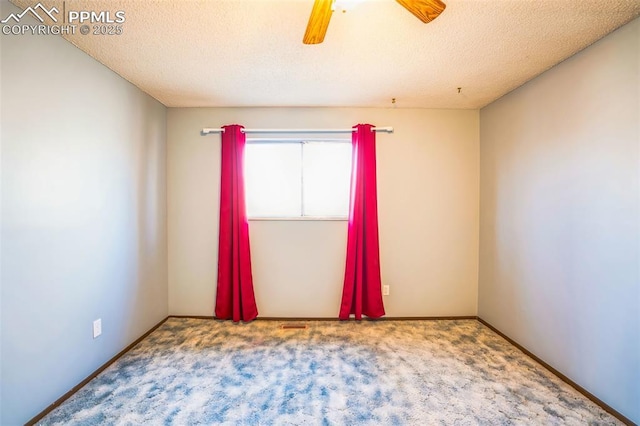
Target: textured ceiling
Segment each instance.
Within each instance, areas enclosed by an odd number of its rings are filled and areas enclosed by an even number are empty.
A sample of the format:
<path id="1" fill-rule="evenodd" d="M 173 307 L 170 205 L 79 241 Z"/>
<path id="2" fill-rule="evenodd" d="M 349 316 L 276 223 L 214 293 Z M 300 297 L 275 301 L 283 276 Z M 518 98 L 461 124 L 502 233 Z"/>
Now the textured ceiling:
<path id="1" fill-rule="evenodd" d="M 65 0 L 41 0 L 48 7 L 55 5 L 61 10 L 126 11 L 122 35 L 74 35 L 65 37 L 81 49 L 169 107 L 227 106 L 391 106 L 391 99 L 396 98 L 398 107 L 455 108 L 478 108 L 484 106 L 640 15 L 640 0 L 444 0 L 448 8 L 434 21 L 425 25 L 393 0 L 367 0 L 346 13 L 334 12 L 324 44 L 304 46 L 301 41 L 314 0 Z M 20 7 L 35 6 L 33 0 L 11 0 Z"/>

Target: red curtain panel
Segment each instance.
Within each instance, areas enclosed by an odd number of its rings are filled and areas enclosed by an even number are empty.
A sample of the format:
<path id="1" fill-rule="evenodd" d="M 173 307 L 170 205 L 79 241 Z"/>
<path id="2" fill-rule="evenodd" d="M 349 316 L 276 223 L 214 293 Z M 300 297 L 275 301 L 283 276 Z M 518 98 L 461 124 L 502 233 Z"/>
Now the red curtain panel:
<path id="1" fill-rule="evenodd" d="M 348 237 L 346 263 L 342 300 L 338 319 L 345 320 L 349 319 L 352 313 L 358 321 L 364 315 L 370 318 L 378 318 L 385 315 L 382 297 L 379 252 L 377 201 L 375 133 L 371 124 L 360 124 L 353 127 L 357 130 L 352 133 L 352 143 L 353 149 L 351 193 L 348 228 Z"/>
<path id="2" fill-rule="evenodd" d="M 248 224 L 245 205 L 244 170 L 244 153 L 246 138 L 241 125 L 233 125 L 223 126 L 221 146 L 221 179 L 218 266 L 218 277 L 215 312 L 216 319 L 231 319 L 235 322 L 241 321 L 250 321 L 256 318 L 258 314 L 253 288 Z"/>

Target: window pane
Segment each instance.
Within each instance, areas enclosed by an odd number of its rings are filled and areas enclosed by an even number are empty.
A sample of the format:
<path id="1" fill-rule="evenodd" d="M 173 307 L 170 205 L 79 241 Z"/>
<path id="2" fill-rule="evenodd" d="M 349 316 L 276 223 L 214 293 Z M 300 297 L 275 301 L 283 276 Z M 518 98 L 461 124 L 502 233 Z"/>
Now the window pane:
<path id="1" fill-rule="evenodd" d="M 348 216 L 352 146 L 348 143 L 306 142 L 303 146 L 303 188 L 304 216 Z"/>
<path id="2" fill-rule="evenodd" d="M 245 172 L 247 211 L 248 217 L 284 217 L 301 216 L 301 144 L 290 144 L 248 143 L 245 150 Z"/>

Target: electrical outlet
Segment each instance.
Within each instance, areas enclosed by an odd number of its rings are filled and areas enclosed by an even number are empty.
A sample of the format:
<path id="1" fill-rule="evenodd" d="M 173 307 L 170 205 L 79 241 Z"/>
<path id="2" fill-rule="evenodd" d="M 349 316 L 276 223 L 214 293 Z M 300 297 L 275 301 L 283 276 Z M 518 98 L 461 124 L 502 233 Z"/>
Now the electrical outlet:
<path id="1" fill-rule="evenodd" d="M 93 337 L 94 339 L 101 335 L 102 331 L 101 319 L 100 318 L 94 321 L 93 322 Z"/>
<path id="2" fill-rule="evenodd" d="M 388 285 L 383 285 L 383 295 L 388 296 L 390 293 L 390 286 Z"/>

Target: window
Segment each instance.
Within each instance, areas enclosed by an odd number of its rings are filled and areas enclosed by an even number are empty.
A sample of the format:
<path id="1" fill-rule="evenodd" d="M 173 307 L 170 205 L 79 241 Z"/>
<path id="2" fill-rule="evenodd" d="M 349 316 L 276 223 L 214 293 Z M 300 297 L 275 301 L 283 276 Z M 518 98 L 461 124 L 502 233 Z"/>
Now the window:
<path id="1" fill-rule="evenodd" d="M 248 142 L 245 149 L 245 177 L 248 218 L 344 218 L 348 216 L 350 185 L 352 147 L 349 140 L 339 141 L 315 141 L 284 140 L 277 142 Z"/>

